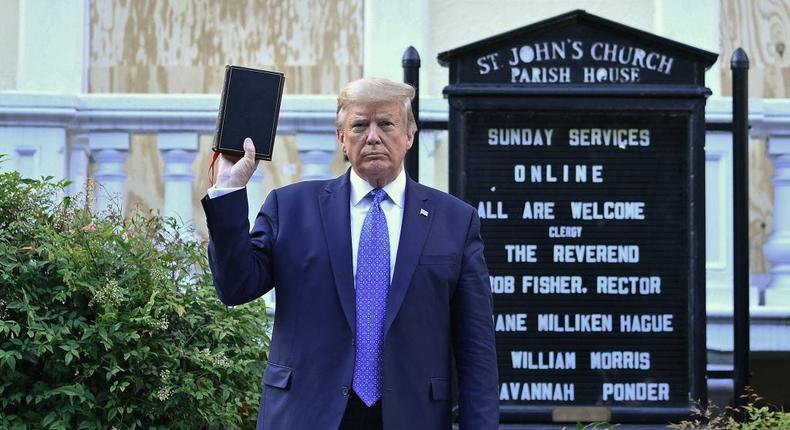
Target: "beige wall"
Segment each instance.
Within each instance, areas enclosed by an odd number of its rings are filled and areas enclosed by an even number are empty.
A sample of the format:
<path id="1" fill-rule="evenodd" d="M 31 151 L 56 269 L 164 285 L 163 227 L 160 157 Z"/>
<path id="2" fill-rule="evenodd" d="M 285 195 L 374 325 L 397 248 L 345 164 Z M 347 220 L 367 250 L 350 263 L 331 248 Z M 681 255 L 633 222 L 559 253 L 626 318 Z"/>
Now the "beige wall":
<path id="1" fill-rule="evenodd" d="M 226 63 L 281 71 L 286 74 L 286 94 L 336 94 L 341 85 L 362 75 L 362 0 L 254 0 L 250 1 L 172 0 L 168 1 L 142 0 L 130 1 L 90 0 L 90 51 L 88 88 L 90 92 L 177 93 L 220 93 Z M 127 211 L 161 209 L 164 203 L 163 162 L 157 148 L 156 135 L 134 135 L 130 140 L 126 187 Z M 272 162 L 263 162 L 259 168 L 264 171 L 264 191 L 295 182 L 302 171 L 294 137 L 278 137 Z M 199 201 L 208 186 L 207 170 L 210 162 L 212 135 L 200 137 L 200 148 L 193 166 L 195 176 L 193 218 L 198 233 L 206 236 L 205 221 Z M 338 174 L 345 169 L 339 151 L 331 171 Z"/>
<path id="2" fill-rule="evenodd" d="M 19 21 L 19 0 L 0 0 L 0 28 L 2 28 L 2 37 L 0 37 L 0 72 L 0 91 L 5 90 L 15 90 L 18 82 L 16 77 L 18 65 Z"/>
<path id="3" fill-rule="evenodd" d="M 89 92 L 191 93 L 218 93 L 221 89 L 225 64 L 233 64 L 278 70 L 286 73 L 286 93 L 335 94 L 339 85 L 362 74 L 361 43 L 362 8 L 360 0 L 255 0 L 247 1 L 179 0 L 162 1 L 152 0 L 121 1 L 109 0 L 90 0 L 90 51 Z"/>
<path id="4" fill-rule="evenodd" d="M 790 98 L 790 0 L 721 0 L 721 31 L 720 69 L 723 95 L 732 96 L 730 61 L 733 51 L 740 46 L 745 50 L 750 60 L 749 81 L 749 98 Z M 750 222 L 749 226 L 750 242 L 750 266 L 753 273 L 766 273 L 770 268 L 761 248 L 772 231 L 773 207 L 772 165 L 767 153 L 767 142 L 763 139 L 754 139 L 751 143 L 749 164 Z"/>
<path id="5" fill-rule="evenodd" d="M 772 231 L 773 211 L 773 186 L 771 180 L 773 173 L 773 168 L 767 154 L 767 143 L 765 139 L 754 139 L 751 143 L 749 158 L 749 203 L 750 271 L 754 273 L 765 273 L 769 271 L 771 265 L 765 258 L 762 247 Z"/>
<path id="6" fill-rule="evenodd" d="M 742 47 L 750 58 L 750 73 L 749 96 L 755 98 L 790 98 L 790 0 L 721 0 L 721 58 L 725 61 L 720 61 L 723 87 L 723 95 L 731 96 L 731 83 L 730 61 L 732 53 L 737 47 Z"/>

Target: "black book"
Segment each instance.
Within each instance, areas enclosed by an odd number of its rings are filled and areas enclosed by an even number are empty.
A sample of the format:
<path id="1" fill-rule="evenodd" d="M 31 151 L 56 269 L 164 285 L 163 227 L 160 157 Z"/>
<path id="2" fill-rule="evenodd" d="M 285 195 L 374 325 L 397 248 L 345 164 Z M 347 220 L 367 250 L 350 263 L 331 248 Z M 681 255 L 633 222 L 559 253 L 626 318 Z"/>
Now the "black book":
<path id="1" fill-rule="evenodd" d="M 220 104 L 213 151 L 243 157 L 243 142 L 246 137 L 252 138 L 256 149 L 256 159 L 271 160 L 284 84 L 284 77 L 282 73 L 235 66 L 226 66 L 225 79 Z"/>

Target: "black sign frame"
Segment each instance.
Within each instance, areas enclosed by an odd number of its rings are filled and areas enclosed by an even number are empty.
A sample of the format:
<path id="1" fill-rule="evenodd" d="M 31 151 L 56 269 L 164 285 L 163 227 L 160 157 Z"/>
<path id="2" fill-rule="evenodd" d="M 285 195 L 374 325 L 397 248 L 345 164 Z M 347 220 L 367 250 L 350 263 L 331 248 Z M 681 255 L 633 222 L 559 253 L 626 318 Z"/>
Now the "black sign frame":
<path id="1" fill-rule="evenodd" d="M 695 400 L 704 400 L 707 396 L 706 380 L 705 289 L 704 188 L 704 145 L 689 145 L 686 156 L 688 160 L 686 176 L 692 179 L 687 184 L 688 252 L 690 256 L 688 279 L 689 320 L 688 341 L 689 350 L 688 365 L 690 396 L 688 408 L 614 407 L 610 408 L 612 422 L 664 422 L 688 418 Z M 487 95 L 475 91 L 473 97 L 461 91 L 447 90 L 451 97 L 451 113 L 449 119 L 450 142 L 465 142 L 465 115 L 471 111 L 508 112 L 531 111 L 552 112 L 565 112 L 569 106 L 582 111 L 610 114 L 621 112 L 635 112 L 675 113 L 687 116 L 691 141 L 704 142 L 704 99 L 683 94 L 679 97 L 653 96 L 647 100 L 644 93 L 636 97 L 579 97 L 578 93 L 529 96 L 521 94 L 515 97 L 497 92 Z M 449 162 L 450 182 L 450 193 L 462 199 L 466 198 L 467 182 L 465 144 L 455 144 L 452 149 Z M 552 422 L 553 408 L 543 406 L 501 406 L 502 422 Z"/>
<path id="2" fill-rule="evenodd" d="M 439 62 L 450 68 L 450 84 L 443 90 L 450 103 L 449 126 L 450 153 L 449 160 L 450 193 L 476 206 L 476 201 L 468 201 L 467 165 L 469 144 L 467 116 L 482 113 L 500 113 L 504 115 L 521 112 L 562 113 L 570 110 L 615 116 L 619 114 L 676 115 L 684 117 L 688 140 L 685 145 L 683 176 L 685 180 L 685 240 L 684 249 L 688 256 L 686 280 L 688 290 L 687 349 L 688 400 L 684 405 L 660 406 L 606 406 L 608 421 L 615 423 L 664 423 L 688 418 L 697 402 L 704 404 L 707 400 L 706 358 L 705 259 L 705 102 L 711 91 L 704 87 L 704 70 L 715 62 L 716 55 L 655 36 L 579 11 L 575 11 L 554 18 L 440 54 Z M 559 25 L 573 25 L 580 22 L 638 39 L 645 44 L 684 55 L 692 74 L 672 82 L 631 84 L 587 84 L 569 83 L 557 85 L 465 82 L 463 77 L 471 74 L 461 71 L 462 67 L 470 65 L 470 59 L 504 45 L 510 40 L 529 37 L 536 32 L 545 32 Z M 557 405 L 500 405 L 502 423 L 562 422 L 556 415 Z"/>

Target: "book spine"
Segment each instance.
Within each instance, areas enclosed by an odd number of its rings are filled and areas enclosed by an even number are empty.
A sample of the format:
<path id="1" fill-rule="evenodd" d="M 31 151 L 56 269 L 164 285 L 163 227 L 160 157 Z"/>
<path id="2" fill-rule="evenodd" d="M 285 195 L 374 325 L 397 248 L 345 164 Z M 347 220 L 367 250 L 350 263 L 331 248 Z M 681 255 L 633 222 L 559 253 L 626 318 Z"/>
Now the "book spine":
<path id="1" fill-rule="evenodd" d="M 280 76 L 278 97 L 277 100 L 274 115 L 274 120 L 270 139 L 273 142 L 276 136 L 278 122 L 283 92 L 285 79 L 284 75 Z M 271 161 L 272 154 L 273 150 L 273 143 L 270 148 L 269 153 L 263 155 L 262 159 L 269 161 Z"/>
<path id="2" fill-rule="evenodd" d="M 221 94 L 215 133 L 214 143 L 212 149 L 215 151 L 219 151 L 220 147 L 222 131 L 224 120 L 224 115 L 231 75 L 232 70 L 231 66 L 227 65 L 225 67 L 225 76 L 222 93 Z"/>

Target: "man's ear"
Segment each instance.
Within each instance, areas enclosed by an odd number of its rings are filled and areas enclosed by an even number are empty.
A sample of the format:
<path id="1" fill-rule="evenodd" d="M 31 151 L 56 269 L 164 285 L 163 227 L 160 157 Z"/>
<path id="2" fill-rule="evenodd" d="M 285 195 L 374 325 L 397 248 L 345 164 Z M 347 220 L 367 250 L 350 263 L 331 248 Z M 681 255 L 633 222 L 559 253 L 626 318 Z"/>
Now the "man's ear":
<path id="1" fill-rule="evenodd" d="M 408 146 L 407 151 L 409 148 L 410 150 L 413 144 L 414 138 L 414 137 L 417 132 L 412 132 L 414 133 L 410 133 L 406 136 L 408 136 Z"/>
<path id="2" fill-rule="evenodd" d="M 344 141 L 344 134 L 341 129 L 336 129 L 336 135 L 337 141 L 339 144 L 343 153 L 346 154 L 346 151 Z"/>

